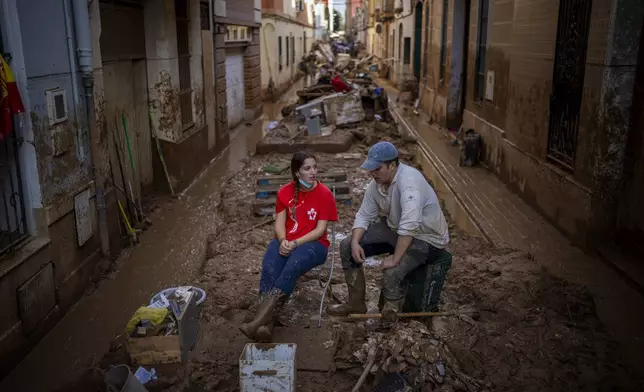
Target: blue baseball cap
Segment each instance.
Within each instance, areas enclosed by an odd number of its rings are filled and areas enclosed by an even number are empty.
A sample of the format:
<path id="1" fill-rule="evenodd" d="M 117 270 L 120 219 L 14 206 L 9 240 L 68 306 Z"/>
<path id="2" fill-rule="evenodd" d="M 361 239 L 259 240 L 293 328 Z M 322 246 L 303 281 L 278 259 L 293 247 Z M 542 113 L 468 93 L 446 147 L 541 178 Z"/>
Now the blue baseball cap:
<path id="1" fill-rule="evenodd" d="M 398 150 L 392 143 L 383 141 L 375 144 L 369 149 L 367 159 L 361 166 L 361 168 L 371 171 L 378 169 L 384 162 L 393 160 L 398 158 Z"/>

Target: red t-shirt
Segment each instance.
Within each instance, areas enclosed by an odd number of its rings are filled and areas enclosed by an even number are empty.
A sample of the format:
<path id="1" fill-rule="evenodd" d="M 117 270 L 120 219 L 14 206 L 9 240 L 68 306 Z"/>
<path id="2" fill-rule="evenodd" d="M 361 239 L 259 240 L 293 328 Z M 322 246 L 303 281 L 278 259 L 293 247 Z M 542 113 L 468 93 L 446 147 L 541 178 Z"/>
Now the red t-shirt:
<path id="1" fill-rule="evenodd" d="M 313 190 L 306 192 L 300 190 L 298 197 L 297 205 L 295 209 L 295 218 L 297 222 L 292 217 L 292 211 L 294 204 L 295 185 L 293 181 L 280 188 L 277 194 L 276 205 L 276 214 L 286 209 L 287 218 L 285 226 L 286 232 L 286 239 L 290 241 L 296 240 L 307 234 L 315 229 L 319 220 L 333 221 L 337 221 L 338 217 L 336 203 L 332 193 L 329 188 L 319 182 Z M 329 246 L 329 242 L 326 231 L 318 241 L 327 247 Z"/>

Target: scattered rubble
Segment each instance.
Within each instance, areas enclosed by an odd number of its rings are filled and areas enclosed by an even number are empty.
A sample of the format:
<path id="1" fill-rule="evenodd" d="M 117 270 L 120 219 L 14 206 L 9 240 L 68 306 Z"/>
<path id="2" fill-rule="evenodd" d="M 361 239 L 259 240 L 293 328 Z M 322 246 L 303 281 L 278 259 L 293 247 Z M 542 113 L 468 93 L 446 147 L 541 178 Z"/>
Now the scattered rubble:
<path id="1" fill-rule="evenodd" d="M 530 254 L 496 247 L 481 239 L 468 236 L 452 226 L 450 250 L 455 257 L 443 291 L 441 310 L 450 311 L 472 306 L 479 311 L 480 318 L 464 316 L 404 321 L 388 326 L 377 321 L 343 323 L 325 317 L 325 327 L 333 332 L 320 343 L 319 357 L 334 349 L 333 373 L 298 372 L 298 389 L 304 391 L 348 391 L 356 384 L 364 370 L 369 371 L 362 390 L 377 390 L 395 375 L 402 381 L 400 391 L 495 391 L 642 390 L 642 381 L 621 360 L 618 349 L 598 320 L 593 300 L 586 289 L 559 279 L 539 267 Z M 387 111 L 386 93 L 366 77 L 348 79 L 355 88 L 351 93 L 336 93 L 327 85 L 312 86 L 298 92 L 299 101 L 282 109 L 283 118 L 272 124 L 254 157 L 224 181 L 217 199 L 216 231 L 204 234 L 204 259 L 199 280 L 192 283 L 206 290 L 208 299 L 202 306 L 200 323 L 203 327 L 196 348 L 187 362 L 172 370 L 171 378 L 158 367 L 159 380 L 145 385 L 151 391 L 236 391 L 239 384 L 235 362 L 246 340 L 236 329 L 257 300 L 257 289 L 263 255 L 269 241 L 274 237 L 271 219 L 257 215 L 254 206 L 258 178 L 287 174 L 290 152 L 279 147 L 310 148 L 316 140 L 330 140 L 341 135 L 349 141 L 343 151 L 315 152 L 320 170 L 345 172 L 350 190 L 349 199 L 338 205 L 339 221 L 335 223 L 336 245 L 348 234 L 370 177 L 358 169 L 369 146 L 382 139 L 397 144 L 403 162 L 419 167 L 416 141 L 402 137 Z M 324 283 L 329 280 L 330 261 L 303 276 L 281 313 L 279 325 L 289 329 L 293 337 L 314 327 Z M 331 279 L 329 302 L 345 300 L 346 290 L 336 246 L 334 275 Z M 376 268 L 366 268 L 369 312 L 377 311 L 381 272 Z M 329 44 L 316 44 L 312 56 L 318 64 L 334 63 L 335 56 Z M 317 116 L 321 119 L 318 136 L 311 136 L 305 120 Z M 371 59 L 354 62 L 353 77 L 371 67 Z M 124 347 L 116 345 L 106 358 L 114 357 Z"/>

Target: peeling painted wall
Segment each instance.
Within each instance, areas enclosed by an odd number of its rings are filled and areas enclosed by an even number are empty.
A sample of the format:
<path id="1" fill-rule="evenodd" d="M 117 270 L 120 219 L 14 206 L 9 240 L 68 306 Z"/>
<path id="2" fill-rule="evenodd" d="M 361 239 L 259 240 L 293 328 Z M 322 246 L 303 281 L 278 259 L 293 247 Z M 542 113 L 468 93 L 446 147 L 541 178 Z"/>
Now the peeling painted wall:
<path id="1" fill-rule="evenodd" d="M 43 2 L 35 0 L 20 0 L 17 4 L 21 26 L 22 40 L 25 52 L 25 65 L 27 72 L 29 97 L 31 105 L 31 117 L 38 157 L 38 170 L 40 179 L 43 204 L 46 205 L 59 197 L 67 197 L 69 192 L 75 190 L 90 180 L 90 159 L 80 159 L 78 152 L 82 148 L 86 157 L 89 151 L 88 138 L 88 129 L 81 97 L 73 95 L 71 68 L 69 61 L 62 2 Z M 66 102 L 69 109 L 67 121 L 53 127 L 49 125 L 45 95 L 45 91 L 58 88 L 66 90 Z M 79 92 L 83 91 L 80 74 L 77 74 L 77 87 Z"/>

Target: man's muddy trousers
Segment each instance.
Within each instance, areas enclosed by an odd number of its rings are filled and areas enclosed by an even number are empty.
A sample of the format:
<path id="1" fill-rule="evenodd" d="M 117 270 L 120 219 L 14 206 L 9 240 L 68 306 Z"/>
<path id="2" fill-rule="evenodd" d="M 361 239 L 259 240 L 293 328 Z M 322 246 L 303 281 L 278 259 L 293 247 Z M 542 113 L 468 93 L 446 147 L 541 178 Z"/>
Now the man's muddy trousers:
<path id="1" fill-rule="evenodd" d="M 382 287 L 384 298 L 388 301 L 395 302 L 403 299 L 406 293 L 404 282 L 407 275 L 439 254 L 440 250 L 421 240 L 414 239 L 401 259 L 400 263 L 395 267 L 384 270 Z M 369 257 L 388 253 L 393 255 L 398 238 L 398 234 L 390 228 L 383 220 L 369 226 L 360 240 L 360 244 L 364 250 L 365 257 Z M 354 261 L 351 252 L 351 246 L 352 236 L 350 235 L 341 242 L 340 253 L 343 269 L 362 268 L 361 264 Z"/>

